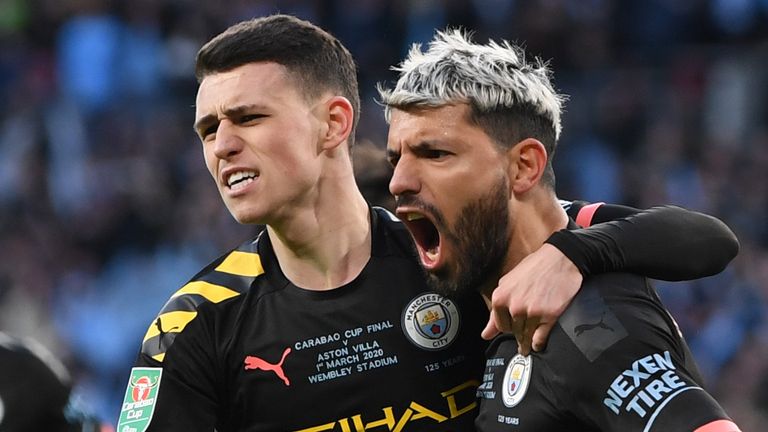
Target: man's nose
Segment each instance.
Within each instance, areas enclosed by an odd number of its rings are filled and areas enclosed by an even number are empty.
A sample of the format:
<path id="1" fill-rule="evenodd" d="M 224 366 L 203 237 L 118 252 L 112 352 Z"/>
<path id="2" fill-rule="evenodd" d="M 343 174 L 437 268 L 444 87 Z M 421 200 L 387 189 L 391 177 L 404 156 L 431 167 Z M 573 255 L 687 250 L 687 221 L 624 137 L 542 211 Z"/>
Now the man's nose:
<path id="1" fill-rule="evenodd" d="M 420 192 L 420 180 L 419 173 L 414 163 L 403 156 L 394 167 L 392 177 L 389 184 L 390 193 L 395 197 L 407 194 L 414 194 Z"/>
<path id="2" fill-rule="evenodd" d="M 237 132 L 236 126 L 228 120 L 222 120 L 219 125 L 216 131 L 216 137 L 214 145 L 214 152 L 218 158 L 225 159 L 230 157 L 238 153 L 242 150 L 243 143 L 242 139 Z"/>

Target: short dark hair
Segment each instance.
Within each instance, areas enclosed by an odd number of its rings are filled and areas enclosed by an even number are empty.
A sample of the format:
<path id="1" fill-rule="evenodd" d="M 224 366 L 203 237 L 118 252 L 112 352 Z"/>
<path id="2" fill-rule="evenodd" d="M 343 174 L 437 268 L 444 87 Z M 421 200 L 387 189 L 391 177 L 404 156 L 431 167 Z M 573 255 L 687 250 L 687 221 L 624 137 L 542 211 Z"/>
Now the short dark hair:
<path id="1" fill-rule="evenodd" d="M 486 111 L 470 101 L 469 122 L 479 126 L 502 150 L 507 150 L 517 143 L 527 138 L 535 138 L 543 144 L 547 152 L 547 162 L 541 178 L 542 183 L 554 190 L 556 182 L 552 163 L 557 146 L 556 133 L 549 118 L 536 112 L 536 107 L 528 103 L 524 103 L 510 107 L 499 107 Z"/>
<path id="2" fill-rule="evenodd" d="M 350 147 L 354 144 L 355 131 L 360 115 L 360 101 L 355 64 L 351 54 L 338 39 L 314 24 L 289 15 L 278 14 L 241 22 L 233 25 L 206 43 L 197 53 L 195 71 L 196 77 L 199 83 L 208 75 L 231 70 L 250 63 L 263 62 L 274 62 L 287 68 L 306 98 L 312 100 L 328 90 L 338 92 L 349 100 L 354 110 L 353 127 L 348 140 Z"/>

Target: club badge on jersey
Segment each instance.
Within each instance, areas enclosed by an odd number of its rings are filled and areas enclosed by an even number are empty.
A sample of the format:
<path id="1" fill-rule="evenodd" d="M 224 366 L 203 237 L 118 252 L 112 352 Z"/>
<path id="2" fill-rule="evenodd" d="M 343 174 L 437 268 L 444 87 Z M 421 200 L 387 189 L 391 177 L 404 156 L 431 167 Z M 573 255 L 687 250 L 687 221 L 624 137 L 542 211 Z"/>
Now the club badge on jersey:
<path id="1" fill-rule="evenodd" d="M 162 368 L 140 367 L 134 367 L 131 372 L 130 378 L 122 406 L 118 423 L 117 431 L 122 432 L 143 432 L 147 430 L 153 415 L 157 397 L 162 374 Z"/>
<path id="2" fill-rule="evenodd" d="M 517 405 L 524 397 L 527 391 L 531 377 L 533 357 L 529 356 L 524 356 L 517 354 L 509 363 L 505 371 L 503 383 L 502 398 L 504 405 L 511 408 Z"/>
<path id="3" fill-rule="evenodd" d="M 457 337 L 460 326 L 460 316 L 458 308 L 453 301 L 435 293 L 424 293 L 411 300 L 403 310 L 402 321 L 402 327 L 409 340 L 417 346 L 430 351 L 447 348 Z"/>

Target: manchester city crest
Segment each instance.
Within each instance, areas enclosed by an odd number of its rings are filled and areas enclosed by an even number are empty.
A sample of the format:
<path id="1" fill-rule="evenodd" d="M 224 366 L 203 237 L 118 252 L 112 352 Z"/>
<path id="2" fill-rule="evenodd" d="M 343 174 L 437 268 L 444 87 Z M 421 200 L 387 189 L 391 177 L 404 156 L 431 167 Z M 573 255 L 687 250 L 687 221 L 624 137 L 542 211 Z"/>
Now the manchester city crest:
<path id="1" fill-rule="evenodd" d="M 425 293 L 411 300 L 405 308 L 402 315 L 403 329 L 409 340 L 419 347 L 429 350 L 438 350 L 448 347 L 454 340 L 458 334 L 460 319 L 459 311 L 454 302 L 440 295 L 432 293 Z"/>
<path id="2" fill-rule="evenodd" d="M 502 389 L 502 398 L 504 405 L 511 408 L 518 404 L 522 400 L 526 393 L 531 378 L 532 360 L 531 356 L 523 356 L 518 354 L 510 360 L 505 372 Z"/>

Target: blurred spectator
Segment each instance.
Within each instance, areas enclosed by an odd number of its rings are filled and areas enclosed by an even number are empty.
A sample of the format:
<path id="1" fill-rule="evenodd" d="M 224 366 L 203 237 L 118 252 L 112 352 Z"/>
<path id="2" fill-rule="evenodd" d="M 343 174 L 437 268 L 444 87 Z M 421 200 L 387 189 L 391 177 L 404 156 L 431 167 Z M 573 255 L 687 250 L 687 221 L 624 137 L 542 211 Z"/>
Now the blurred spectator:
<path id="1" fill-rule="evenodd" d="M 7 432 L 47 431 L 52 432 L 113 432 L 113 428 L 107 424 L 103 424 L 81 407 L 76 395 L 72 395 L 70 376 L 64 365 L 59 361 L 55 355 L 33 340 L 16 339 L 0 332 L 0 367 L 7 372 L 0 376 L 0 430 Z"/>
<path id="2" fill-rule="evenodd" d="M 59 86 L 64 97 L 73 102 L 80 109 L 86 112 L 100 110 L 113 102 L 118 93 L 121 51 L 121 20 L 106 9 L 106 3 L 98 0 L 85 0 L 79 2 L 79 7 L 74 9 L 71 16 L 63 22 L 57 38 L 58 46 L 58 66 Z"/>

